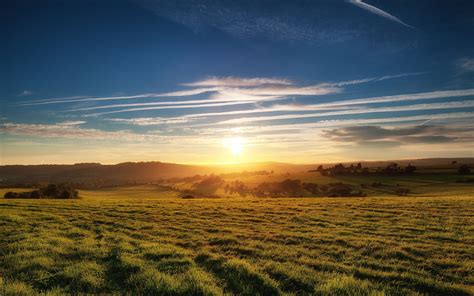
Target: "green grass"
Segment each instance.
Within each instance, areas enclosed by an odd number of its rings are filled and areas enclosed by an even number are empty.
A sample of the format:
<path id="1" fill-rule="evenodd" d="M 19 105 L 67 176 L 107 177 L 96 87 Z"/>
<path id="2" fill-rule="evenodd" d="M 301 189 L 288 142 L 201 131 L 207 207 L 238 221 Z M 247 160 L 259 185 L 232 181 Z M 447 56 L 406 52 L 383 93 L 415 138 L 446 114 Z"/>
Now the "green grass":
<path id="1" fill-rule="evenodd" d="M 391 196 L 392 197 L 396 196 L 394 190 L 397 185 L 410 189 L 409 196 L 464 196 L 469 195 L 474 196 L 474 185 L 471 183 L 457 183 L 456 180 L 468 178 L 462 175 L 457 175 L 453 171 L 441 173 L 433 173 L 428 170 L 421 170 L 424 172 L 411 175 L 389 176 L 379 176 L 375 175 L 363 176 L 322 176 L 321 174 L 313 172 L 305 172 L 286 174 L 278 174 L 247 176 L 233 177 L 225 177 L 224 179 L 228 184 L 237 181 L 243 182 L 247 187 L 254 188 L 259 184 L 265 182 L 280 182 L 286 179 L 298 179 L 303 182 L 316 183 L 320 185 L 324 185 L 341 182 L 353 185 L 355 190 L 359 190 L 371 197 Z M 182 182 L 180 183 L 171 183 L 167 184 L 182 189 L 193 189 L 193 182 Z M 224 196 L 239 197 L 237 193 L 231 195 L 224 192 L 222 187 L 215 192 L 215 195 Z M 376 188 L 371 186 L 375 181 L 387 185 Z M 363 188 L 362 184 L 368 185 Z"/>
<path id="2" fill-rule="evenodd" d="M 197 199 L 185 200 L 176 197 L 176 193 L 162 192 L 150 185 L 97 191 L 81 191 L 82 200 L 0 200 L 0 295 L 54 295 L 91 293 L 145 295 L 474 295 L 474 197 L 467 195 L 428 197 L 332 198 L 268 199 L 244 198 Z"/>

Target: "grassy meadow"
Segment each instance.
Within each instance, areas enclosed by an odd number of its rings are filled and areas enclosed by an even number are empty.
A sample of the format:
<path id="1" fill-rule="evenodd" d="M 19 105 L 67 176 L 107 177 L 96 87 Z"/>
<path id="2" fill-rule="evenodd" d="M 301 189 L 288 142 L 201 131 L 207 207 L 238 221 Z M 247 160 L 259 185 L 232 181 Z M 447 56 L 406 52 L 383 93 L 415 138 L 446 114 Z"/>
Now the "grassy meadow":
<path id="1" fill-rule="evenodd" d="M 137 295 L 474 295 L 474 199 L 471 188 L 447 190 L 441 195 L 398 197 L 331 198 L 209 198 L 181 199 L 177 193 L 152 186 L 140 186 L 80 192 L 81 200 L 0 200 L 0 295 L 122 294 Z"/>

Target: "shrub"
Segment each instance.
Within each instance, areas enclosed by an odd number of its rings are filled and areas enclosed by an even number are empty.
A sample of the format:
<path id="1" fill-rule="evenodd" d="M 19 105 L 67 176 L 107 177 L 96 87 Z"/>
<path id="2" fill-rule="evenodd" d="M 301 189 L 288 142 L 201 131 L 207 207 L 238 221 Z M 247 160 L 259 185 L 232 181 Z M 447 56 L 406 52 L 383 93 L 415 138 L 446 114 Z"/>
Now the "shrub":
<path id="1" fill-rule="evenodd" d="M 18 193 L 14 192 L 7 192 L 4 194 L 4 198 L 7 199 L 19 198 L 18 197 Z"/>
<path id="2" fill-rule="evenodd" d="M 15 192 L 9 192 L 5 193 L 4 198 L 9 199 L 19 198 L 22 199 L 39 199 L 43 198 L 64 199 L 72 199 L 79 198 L 78 191 L 71 186 L 67 184 L 62 184 L 58 185 L 54 184 L 50 184 L 49 186 L 43 187 L 38 190 L 36 190 L 29 192 L 23 192 L 19 193 Z"/>

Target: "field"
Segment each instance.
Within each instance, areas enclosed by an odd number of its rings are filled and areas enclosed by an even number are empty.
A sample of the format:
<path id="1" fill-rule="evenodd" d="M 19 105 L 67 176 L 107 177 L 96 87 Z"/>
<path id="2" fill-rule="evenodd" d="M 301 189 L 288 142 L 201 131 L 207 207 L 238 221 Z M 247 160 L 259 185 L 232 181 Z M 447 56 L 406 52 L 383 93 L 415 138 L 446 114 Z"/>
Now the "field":
<path id="1" fill-rule="evenodd" d="M 108 190 L 81 191 L 82 200 L 0 200 L 0 295 L 53 295 L 89 293 L 148 295 L 450 295 L 474 295 L 474 197 L 468 194 L 431 197 L 303 198 L 217 198 L 181 199 L 173 192 L 163 192 L 152 186 L 143 186 Z"/>

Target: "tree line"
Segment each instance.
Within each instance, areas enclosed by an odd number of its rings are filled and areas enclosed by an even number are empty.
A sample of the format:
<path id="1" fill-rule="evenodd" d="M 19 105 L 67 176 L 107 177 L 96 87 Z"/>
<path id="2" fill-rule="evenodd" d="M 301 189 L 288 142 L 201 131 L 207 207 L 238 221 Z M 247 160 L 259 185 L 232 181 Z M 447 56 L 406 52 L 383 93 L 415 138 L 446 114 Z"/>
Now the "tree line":
<path id="1" fill-rule="evenodd" d="M 357 165 L 352 164 L 349 166 L 345 166 L 342 164 L 338 164 L 332 167 L 324 168 L 320 164 L 316 170 L 311 170 L 308 172 L 318 172 L 325 176 L 346 175 L 369 175 L 373 174 L 380 175 L 400 175 L 411 174 L 415 172 L 417 168 L 409 163 L 406 167 L 402 167 L 395 163 L 389 163 L 386 167 L 381 168 L 381 167 L 375 169 L 371 171 L 368 167 L 363 167 L 361 163 L 355 164 Z"/>
<path id="2" fill-rule="evenodd" d="M 4 198 L 9 199 L 75 199 L 79 198 L 78 190 L 77 192 L 70 184 L 63 183 L 65 184 L 48 184 L 50 185 L 40 187 L 39 189 L 28 192 L 9 192 L 5 193 Z"/>

